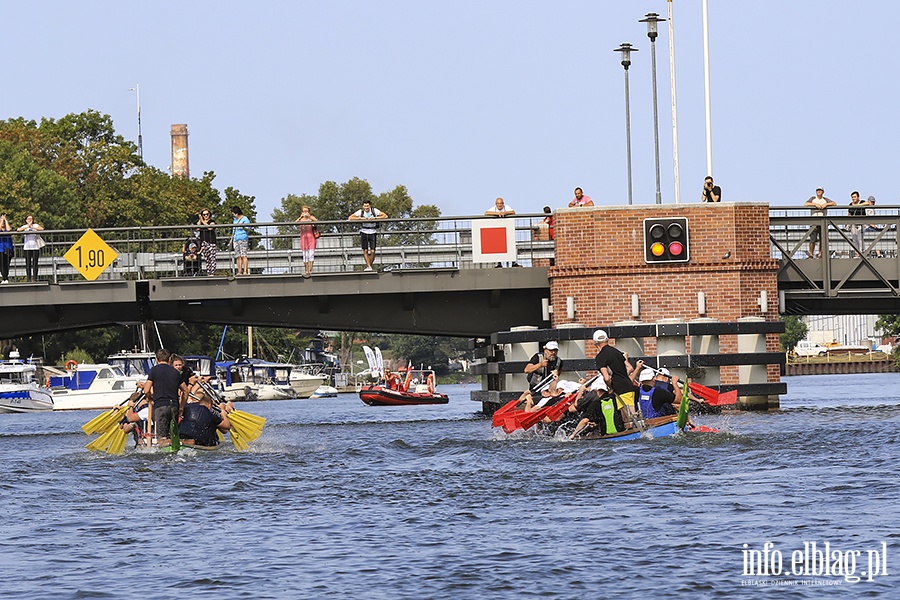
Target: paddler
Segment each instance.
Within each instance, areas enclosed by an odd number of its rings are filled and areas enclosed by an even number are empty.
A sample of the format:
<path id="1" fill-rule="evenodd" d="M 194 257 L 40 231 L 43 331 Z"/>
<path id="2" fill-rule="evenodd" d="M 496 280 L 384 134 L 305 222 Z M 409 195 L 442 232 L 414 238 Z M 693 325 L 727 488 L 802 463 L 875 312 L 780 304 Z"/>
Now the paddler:
<path id="1" fill-rule="evenodd" d="M 189 445 L 212 447 L 216 446 L 219 442 L 216 430 L 227 431 L 231 428 L 231 424 L 226 415 L 233 410 L 233 405 L 229 402 L 218 405 L 220 410 L 213 408 L 211 399 L 204 391 L 190 393 L 198 401 L 189 403 L 184 408 L 183 416 L 180 426 L 180 436 L 182 444 Z"/>
<path id="2" fill-rule="evenodd" d="M 127 402 L 127 409 L 118 426 L 127 434 L 132 432 L 137 446 L 140 446 L 143 440 L 143 434 L 146 427 L 146 421 L 149 409 L 148 403 L 143 392 L 139 390 L 133 393 Z"/>
<path id="3" fill-rule="evenodd" d="M 677 414 L 682 392 L 677 376 L 672 376 L 673 391 L 669 391 L 666 376 L 650 368 L 646 368 L 641 371 L 639 378 L 641 385 L 638 393 L 640 409 L 644 419 L 648 419 Z"/>
<path id="4" fill-rule="evenodd" d="M 580 390 L 577 400 L 568 409 L 570 413 L 579 413 L 581 418 L 573 432 L 568 438 L 572 439 L 598 428 L 601 434 L 609 434 L 625 430 L 624 422 L 620 412 L 615 409 L 615 395 L 609 389 L 602 377 L 598 377 L 593 383 L 588 390 Z"/>
<path id="5" fill-rule="evenodd" d="M 595 357 L 596 366 L 607 386 L 615 395 L 625 423 L 636 423 L 635 404 L 635 388 L 631 380 L 630 375 L 634 370 L 627 358 L 627 356 L 610 344 L 608 334 L 603 330 L 596 330 L 591 338 L 598 346 L 598 351 Z"/>
<path id="6" fill-rule="evenodd" d="M 159 446 L 168 445 L 171 434 L 170 430 L 173 420 L 177 418 L 177 412 L 179 405 L 179 389 L 181 381 L 181 374 L 172 365 L 168 364 L 170 353 L 167 349 L 160 348 L 155 354 L 158 363 L 150 370 L 147 380 L 136 384 L 153 400 L 152 420 L 155 427 Z"/>
<path id="7" fill-rule="evenodd" d="M 526 374 L 530 389 L 533 391 L 538 384 L 554 373 L 558 377 L 563 368 L 563 362 L 558 356 L 559 347 L 557 341 L 550 341 L 545 344 L 543 351 L 536 353 L 525 367 L 524 372 Z"/>

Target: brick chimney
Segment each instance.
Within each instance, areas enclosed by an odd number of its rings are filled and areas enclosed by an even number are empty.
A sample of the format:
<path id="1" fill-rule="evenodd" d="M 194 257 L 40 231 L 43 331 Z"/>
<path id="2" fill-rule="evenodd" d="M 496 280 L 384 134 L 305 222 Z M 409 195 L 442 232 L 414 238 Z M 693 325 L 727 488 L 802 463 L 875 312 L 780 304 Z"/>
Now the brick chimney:
<path id="1" fill-rule="evenodd" d="M 189 178 L 188 136 L 187 124 L 173 124 L 170 131 L 171 143 L 171 172 L 173 176 L 185 178 Z"/>

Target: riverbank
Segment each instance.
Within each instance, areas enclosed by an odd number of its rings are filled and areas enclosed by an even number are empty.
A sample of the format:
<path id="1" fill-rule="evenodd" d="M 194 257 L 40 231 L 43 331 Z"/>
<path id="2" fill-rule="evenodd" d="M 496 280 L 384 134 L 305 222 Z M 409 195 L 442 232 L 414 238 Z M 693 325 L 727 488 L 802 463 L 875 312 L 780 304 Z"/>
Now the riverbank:
<path id="1" fill-rule="evenodd" d="M 786 363 L 784 370 L 784 376 L 832 374 L 883 373 L 890 373 L 899 371 L 893 358 L 883 355 L 883 359 L 870 355 L 862 356 L 838 357 L 829 356 L 825 357 L 810 357 L 801 361 Z"/>

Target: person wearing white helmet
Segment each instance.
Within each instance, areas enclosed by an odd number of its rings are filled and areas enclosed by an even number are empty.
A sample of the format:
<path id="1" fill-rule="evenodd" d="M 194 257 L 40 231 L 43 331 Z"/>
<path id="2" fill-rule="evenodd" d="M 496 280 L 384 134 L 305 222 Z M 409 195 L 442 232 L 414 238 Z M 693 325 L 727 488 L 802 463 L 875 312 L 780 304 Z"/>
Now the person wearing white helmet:
<path id="1" fill-rule="evenodd" d="M 639 378 L 641 385 L 638 392 L 638 402 L 644 419 L 650 419 L 677 414 L 677 407 L 680 403 L 675 394 L 668 389 L 663 375 L 651 368 L 646 368 L 641 371 Z M 678 377 L 672 377 L 673 384 L 678 391 Z"/>
<path id="2" fill-rule="evenodd" d="M 603 330 L 596 330 L 593 334 L 592 339 L 598 346 L 598 351 L 595 357 L 596 368 L 601 374 L 604 381 L 615 395 L 621 411 L 623 419 L 626 423 L 634 421 L 635 411 L 635 387 L 631 379 L 632 368 L 626 356 L 620 351 L 609 344 L 608 334 Z"/>
<path id="3" fill-rule="evenodd" d="M 532 356 L 531 360 L 525 367 L 524 371 L 527 376 L 530 389 L 534 390 L 537 384 L 554 374 L 558 377 L 563 369 L 563 362 L 558 356 L 559 346 L 557 341 L 548 341 L 544 347 L 543 352 L 539 352 Z"/>
<path id="4" fill-rule="evenodd" d="M 615 403 L 615 394 L 610 391 L 602 377 L 598 376 L 586 392 L 581 392 L 574 403 L 567 409 L 572 413 L 579 413 L 581 417 L 568 439 L 572 439 L 596 430 L 602 435 L 606 435 L 625 430 L 625 424 L 620 411 L 616 410 Z"/>

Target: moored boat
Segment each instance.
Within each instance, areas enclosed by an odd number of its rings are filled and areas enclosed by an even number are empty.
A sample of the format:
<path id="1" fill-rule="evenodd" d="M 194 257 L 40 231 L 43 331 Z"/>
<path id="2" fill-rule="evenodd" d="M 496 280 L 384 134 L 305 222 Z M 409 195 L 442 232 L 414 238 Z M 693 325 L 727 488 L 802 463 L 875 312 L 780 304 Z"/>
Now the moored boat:
<path id="1" fill-rule="evenodd" d="M 0 413 L 20 413 L 52 410 L 54 406 L 52 395 L 48 389 L 40 386 L 36 379 L 37 366 L 32 364 L 13 358 L 7 361 L 0 361 Z"/>
<path id="2" fill-rule="evenodd" d="M 325 385 L 328 380 L 327 374 L 323 373 L 312 373 L 305 370 L 303 366 L 293 366 L 289 376 L 289 383 L 294 391 L 295 397 L 303 399 L 313 397 L 320 387 L 330 387 Z M 323 396 L 314 396 L 318 398 Z"/>
<path id="3" fill-rule="evenodd" d="M 135 376 L 126 376 L 119 367 L 108 364 L 80 364 L 70 361 L 65 375 L 50 377 L 50 389 L 53 399 L 53 410 L 107 409 L 118 405 L 136 389 L 136 383 L 147 378 Z"/>
<path id="4" fill-rule="evenodd" d="M 325 385 L 320 385 L 313 393 L 309 398 L 328 398 L 337 397 L 338 392 L 337 388 L 331 386 Z"/>

